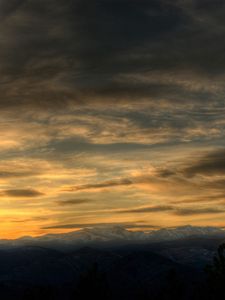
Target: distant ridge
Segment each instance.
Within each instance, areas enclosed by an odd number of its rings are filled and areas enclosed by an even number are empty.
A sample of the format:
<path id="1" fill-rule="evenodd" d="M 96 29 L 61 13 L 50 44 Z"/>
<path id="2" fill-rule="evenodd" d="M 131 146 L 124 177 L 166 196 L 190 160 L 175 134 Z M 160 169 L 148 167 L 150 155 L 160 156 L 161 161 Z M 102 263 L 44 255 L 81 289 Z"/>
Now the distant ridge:
<path id="1" fill-rule="evenodd" d="M 9 246 L 38 245 L 60 245 L 65 246 L 98 243 L 110 243 L 149 242 L 153 242 L 170 241 L 184 239 L 192 237 L 202 237 L 206 238 L 219 237 L 225 237 L 225 230 L 218 227 L 199 227 L 189 225 L 173 228 L 165 228 L 148 232 L 140 231 L 130 231 L 121 226 L 99 226 L 91 228 L 86 228 L 76 231 L 60 234 L 48 234 L 36 237 L 25 236 L 14 240 L 0 240 L 0 247 Z"/>

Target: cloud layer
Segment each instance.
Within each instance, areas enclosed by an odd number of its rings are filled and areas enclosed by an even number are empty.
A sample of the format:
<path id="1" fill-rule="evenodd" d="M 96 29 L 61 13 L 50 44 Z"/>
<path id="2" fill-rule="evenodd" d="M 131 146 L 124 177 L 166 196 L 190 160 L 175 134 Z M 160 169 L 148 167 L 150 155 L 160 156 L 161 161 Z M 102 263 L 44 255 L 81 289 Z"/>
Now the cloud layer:
<path id="1" fill-rule="evenodd" d="M 68 1 L 58 0 L 54 1 L 14 0 L 10 2 L 3 0 L 1 4 L 1 62 L 0 72 L 2 80 L 1 84 L 2 106 L 16 106 L 20 105 L 44 107 L 64 107 L 66 103 L 73 103 L 77 104 L 99 102 L 103 103 L 139 101 L 141 99 L 153 102 L 168 101 L 174 103 L 185 103 L 190 101 L 203 103 L 214 96 L 213 101 L 220 101 L 224 94 L 223 78 L 224 74 L 224 20 L 222 13 L 224 6 L 222 2 L 210 0 L 206 2 L 202 0 L 173 1 L 161 0 L 142 1 L 130 0 L 75 0 Z"/>
<path id="2" fill-rule="evenodd" d="M 224 2 L 217 0 L 64 0 L 1 0 L 0 5 L 0 137 L 0 194 L 1 198 L 0 209 L 2 237 L 12 237 L 27 234 L 36 235 L 48 232 L 64 231 L 87 224 L 126 223 L 134 230 L 141 226 L 178 226 L 186 224 L 224 226 L 225 184 L 225 100 L 225 73 L 225 37 Z"/>

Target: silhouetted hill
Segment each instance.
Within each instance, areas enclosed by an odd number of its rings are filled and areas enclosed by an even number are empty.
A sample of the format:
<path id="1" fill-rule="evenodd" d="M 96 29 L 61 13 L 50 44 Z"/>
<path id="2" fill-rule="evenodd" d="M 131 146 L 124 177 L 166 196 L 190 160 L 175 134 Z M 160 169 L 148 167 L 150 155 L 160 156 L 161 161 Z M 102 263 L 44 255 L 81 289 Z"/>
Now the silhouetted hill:
<path id="1" fill-rule="evenodd" d="M 205 279 L 204 267 L 212 262 L 218 247 L 224 240 L 223 234 L 183 237 L 179 239 L 154 241 L 146 239 L 135 241 L 131 233 L 132 238 L 127 242 L 96 242 L 83 246 L 73 242 L 69 247 L 57 247 L 54 239 L 48 237 L 48 247 L 39 246 L 31 241 L 31 245 L 14 243 L 12 246 L 8 245 L 0 250 L 0 299 L 48 299 L 61 300 L 84 299 L 81 295 L 95 294 L 100 294 L 96 297 L 110 300 L 119 299 L 140 300 L 165 300 L 166 294 L 170 295 L 168 299 L 174 299 L 185 300 L 194 299 L 197 287 L 201 287 Z M 113 230 L 113 235 L 120 235 L 121 230 Z M 174 296 L 173 290 L 177 290 L 180 292 Z M 199 288 L 200 292 L 205 289 Z M 123 236 L 127 233 L 123 231 Z"/>

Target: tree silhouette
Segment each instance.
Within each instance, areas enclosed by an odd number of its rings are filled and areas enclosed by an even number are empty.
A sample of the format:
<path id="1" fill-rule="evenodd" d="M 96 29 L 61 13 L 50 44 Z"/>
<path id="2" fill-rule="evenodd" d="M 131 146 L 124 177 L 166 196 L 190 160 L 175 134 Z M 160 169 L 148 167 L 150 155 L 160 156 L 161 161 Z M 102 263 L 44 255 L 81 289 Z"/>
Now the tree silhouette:
<path id="1" fill-rule="evenodd" d="M 205 292 L 206 296 L 205 298 L 208 299 L 212 300 L 217 299 L 225 299 L 225 243 L 218 247 L 217 253 L 214 258 L 212 265 L 207 266 L 206 271 L 207 276 Z"/>

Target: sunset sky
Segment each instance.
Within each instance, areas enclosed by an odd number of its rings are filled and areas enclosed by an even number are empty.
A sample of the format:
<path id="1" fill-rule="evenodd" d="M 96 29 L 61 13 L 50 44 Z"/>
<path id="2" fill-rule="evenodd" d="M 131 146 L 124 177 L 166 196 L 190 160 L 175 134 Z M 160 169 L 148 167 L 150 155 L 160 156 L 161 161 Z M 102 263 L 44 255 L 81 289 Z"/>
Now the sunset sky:
<path id="1" fill-rule="evenodd" d="M 225 5 L 225 1 L 212 0 L 0 0 L 0 198 L 0 238 L 13 238 L 23 236 L 70 231 L 89 226 L 109 224 L 120 224 L 129 229 L 144 230 L 185 225 L 212 226 L 225 226 Z"/>

